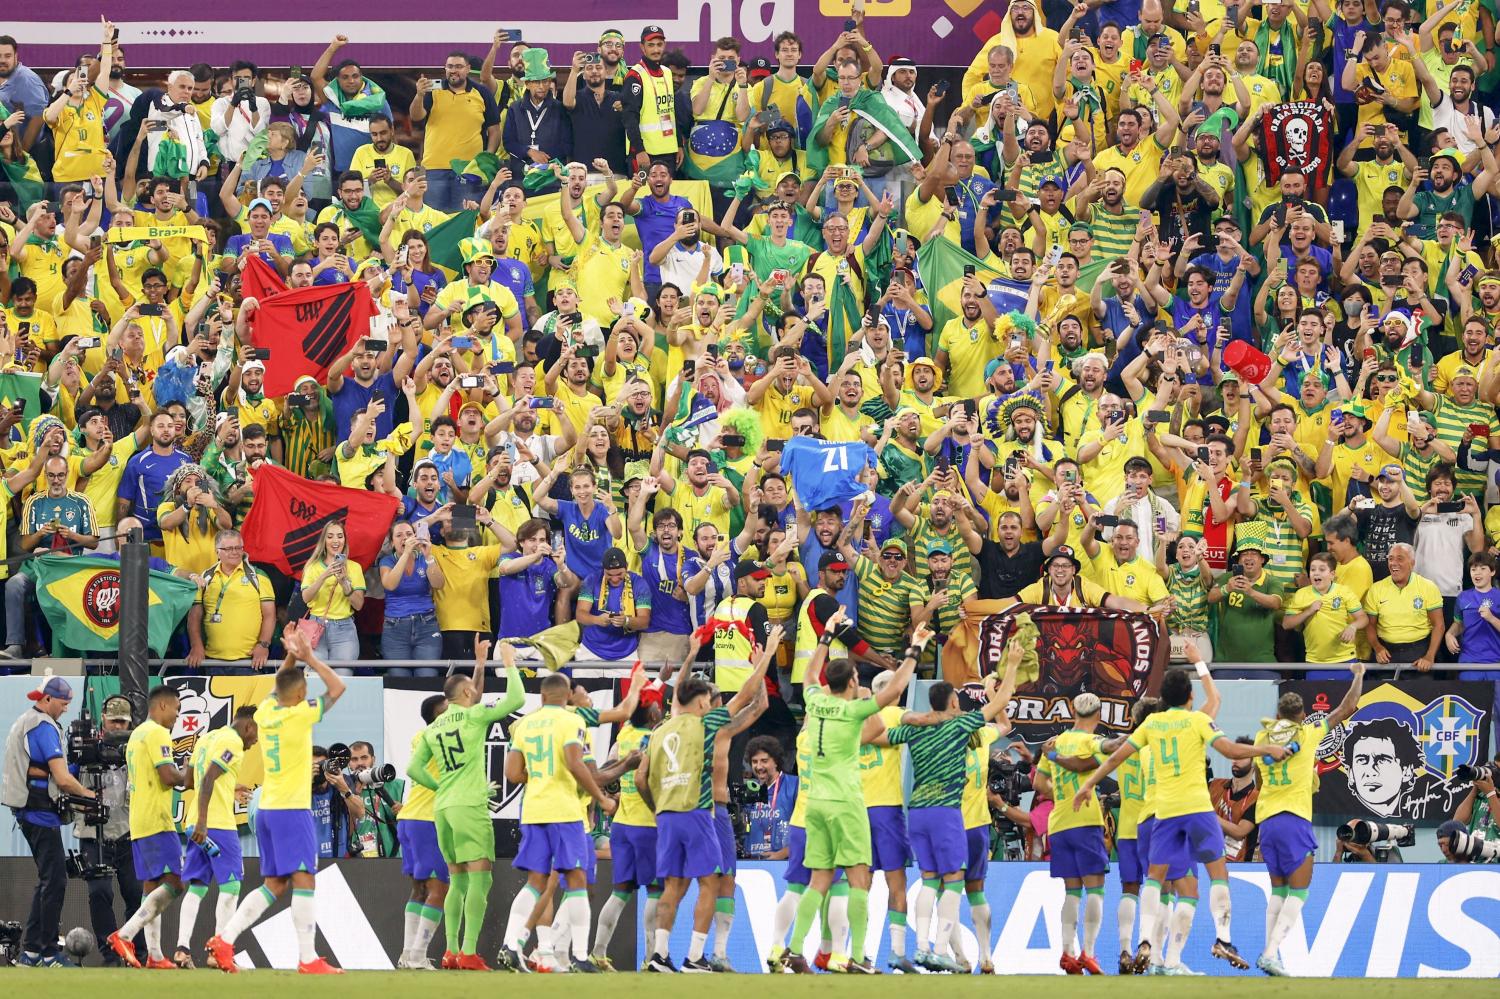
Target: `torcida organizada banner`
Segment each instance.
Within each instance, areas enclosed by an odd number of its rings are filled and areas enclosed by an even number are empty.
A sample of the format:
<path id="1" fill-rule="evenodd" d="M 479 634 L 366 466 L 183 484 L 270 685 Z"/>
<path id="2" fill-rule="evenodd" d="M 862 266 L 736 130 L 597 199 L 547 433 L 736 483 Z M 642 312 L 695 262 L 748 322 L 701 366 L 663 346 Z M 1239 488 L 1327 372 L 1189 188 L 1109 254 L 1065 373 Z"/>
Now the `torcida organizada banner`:
<path id="1" fill-rule="evenodd" d="M 249 5 L 221 0 L 113 0 L 107 11 L 118 26 L 131 69 L 182 68 L 197 61 L 226 66 L 233 59 L 253 59 L 271 76 L 293 65 L 309 69 L 332 37 L 344 33 L 351 41 L 340 54 L 370 68 L 440 66 L 448 52 L 458 47 L 482 58 L 497 28 L 519 33 L 528 43 L 550 48 L 553 66 L 567 66 L 573 48 L 592 46 L 605 29 L 619 29 L 627 40 L 626 61 L 636 62 L 641 27 L 652 23 L 663 28 L 670 48 L 682 48 L 695 64 L 707 64 L 716 38 L 731 36 L 743 41 L 745 57 L 772 56 L 772 41 L 781 31 L 796 31 L 804 41 L 803 63 L 809 65 L 837 38 L 850 14 L 850 0 L 638 0 L 627 5 L 603 0 L 577 0 L 562 6 L 498 5 L 482 0 L 453 0 L 415 17 L 412 5 L 394 0 L 372 0 L 356 5 L 268 0 Z M 886 60 L 905 55 L 925 66 L 968 66 L 983 42 L 1000 30 L 995 6 L 972 0 L 866 0 L 864 31 Z M 5 30 L 20 42 L 22 60 L 31 66 L 55 67 L 72 64 L 81 51 L 98 48 L 100 6 L 69 0 L 60 4 L 24 3 L 9 10 Z M 533 19 L 541 12 L 557 19 Z"/>

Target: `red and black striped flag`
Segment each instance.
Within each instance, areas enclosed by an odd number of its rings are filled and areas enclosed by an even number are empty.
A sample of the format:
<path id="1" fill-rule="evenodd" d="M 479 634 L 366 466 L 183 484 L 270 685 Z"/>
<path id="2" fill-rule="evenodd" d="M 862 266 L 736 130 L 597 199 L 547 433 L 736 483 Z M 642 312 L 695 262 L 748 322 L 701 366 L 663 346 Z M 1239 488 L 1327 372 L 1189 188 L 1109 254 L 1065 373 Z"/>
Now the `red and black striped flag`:
<path id="1" fill-rule="evenodd" d="M 263 464 L 253 472 L 254 498 L 243 528 L 248 557 L 256 564 L 275 566 L 293 578 L 299 577 L 327 523 L 335 520 L 344 524 L 349 557 L 368 570 L 378 556 L 387 531 L 401 504 L 392 496 L 308 480 L 278 466 Z"/>
<path id="2" fill-rule="evenodd" d="M 253 346 L 271 350 L 266 365 L 264 395 L 274 397 L 290 393 L 301 376 L 312 376 L 322 385 L 334 360 L 346 352 L 356 340 L 369 334 L 369 320 L 378 311 L 367 286 L 362 282 L 317 286 L 277 292 L 273 283 L 254 281 L 260 276 L 256 265 L 266 266 L 253 256 L 246 271 L 245 286 L 249 295 L 251 285 L 273 292 L 258 302 L 258 307 L 248 320 Z"/>

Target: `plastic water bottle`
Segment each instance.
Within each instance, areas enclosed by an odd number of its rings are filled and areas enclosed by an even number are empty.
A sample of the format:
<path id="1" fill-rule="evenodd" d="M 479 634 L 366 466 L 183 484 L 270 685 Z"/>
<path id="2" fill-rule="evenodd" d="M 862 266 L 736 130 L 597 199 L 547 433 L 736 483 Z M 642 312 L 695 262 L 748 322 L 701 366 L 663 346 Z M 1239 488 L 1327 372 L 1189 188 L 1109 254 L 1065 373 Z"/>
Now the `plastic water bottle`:
<path id="1" fill-rule="evenodd" d="M 1294 755 L 1300 751 L 1300 745 L 1298 741 L 1293 741 L 1285 746 L 1290 756 Z M 1273 766 L 1277 761 L 1272 756 L 1266 755 L 1261 757 L 1267 766 Z"/>
<path id="2" fill-rule="evenodd" d="M 210 838 L 206 838 L 200 846 L 207 856 L 211 858 L 217 858 L 221 853 L 221 849 L 216 842 Z"/>

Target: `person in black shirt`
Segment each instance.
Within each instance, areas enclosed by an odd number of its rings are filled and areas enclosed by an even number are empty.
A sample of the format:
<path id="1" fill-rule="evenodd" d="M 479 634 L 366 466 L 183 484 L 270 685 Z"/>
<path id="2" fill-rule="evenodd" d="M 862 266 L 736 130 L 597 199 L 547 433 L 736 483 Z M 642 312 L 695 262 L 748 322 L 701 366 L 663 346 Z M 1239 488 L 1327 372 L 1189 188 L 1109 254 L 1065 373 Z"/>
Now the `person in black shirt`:
<path id="1" fill-rule="evenodd" d="M 1371 567 L 1374 579 L 1378 581 L 1389 576 L 1388 558 L 1391 547 L 1397 543 L 1413 544 L 1421 514 L 1420 505 L 1404 480 L 1404 472 L 1400 465 L 1392 463 L 1383 466 L 1373 483 L 1375 496 L 1370 507 L 1354 509 L 1359 525 L 1362 551 Z"/>
<path id="2" fill-rule="evenodd" d="M 1043 559 L 1042 543 L 1035 541 L 1025 542 L 1021 541 L 1022 523 L 1021 515 L 1013 511 L 1007 511 L 999 516 L 998 524 L 999 542 L 985 539 L 978 557 L 979 564 L 978 597 L 985 600 L 1014 598 L 1023 588 L 1041 578 Z"/>
<path id="3" fill-rule="evenodd" d="M 1220 198 L 1213 186 L 1199 176 L 1197 171 L 1198 163 L 1194 156 L 1175 154 L 1164 158 L 1160 175 L 1142 196 L 1141 207 L 1158 213 L 1162 221 L 1159 238 L 1169 241 L 1179 241 L 1189 234 L 1198 234 L 1205 245 L 1211 242 L 1209 230 L 1212 212 L 1219 207 Z"/>
<path id="4" fill-rule="evenodd" d="M 626 136 L 622 93 L 608 86 L 604 63 L 599 53 L 574 52 L 572 70 L 563 88 L 561 99 L 572 125 L 574 143 L 573 156 L 577 161 L 592 164 L 599 159 L 606 161 L 614 175 L 628 175 L 629 169 L 626 153 Z"/>

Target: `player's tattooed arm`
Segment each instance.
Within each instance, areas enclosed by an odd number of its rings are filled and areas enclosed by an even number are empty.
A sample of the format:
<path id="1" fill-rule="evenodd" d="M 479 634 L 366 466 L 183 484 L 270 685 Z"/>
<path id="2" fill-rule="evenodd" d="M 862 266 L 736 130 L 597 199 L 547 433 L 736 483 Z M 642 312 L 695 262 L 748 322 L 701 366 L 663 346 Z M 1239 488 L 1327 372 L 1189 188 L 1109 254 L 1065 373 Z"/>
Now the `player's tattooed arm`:
<path id="1" fill-rule="evenodd" d="M 1353 677 L 1350 686 L 1343 699 L 1327 717 L 1326 722 L 1330 729 L 1334 728 L 1346 721 L 1354 712 L 1357 708 L 1362 692 L 1365 668 L 1363 663 L 1355 663 L 1350 666 Z"/>

